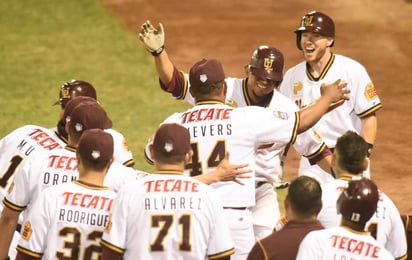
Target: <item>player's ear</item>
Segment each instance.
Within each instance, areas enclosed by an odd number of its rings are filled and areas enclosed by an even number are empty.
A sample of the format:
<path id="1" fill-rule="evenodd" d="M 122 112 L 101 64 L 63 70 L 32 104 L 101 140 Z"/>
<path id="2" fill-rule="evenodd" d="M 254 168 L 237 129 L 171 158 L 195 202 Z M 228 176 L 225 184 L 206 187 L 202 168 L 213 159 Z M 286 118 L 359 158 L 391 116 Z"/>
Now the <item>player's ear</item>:
<path id="1" fill-rule="evenodd" d="M 364 161 L 363 171 L 367 170 L 369 165 L 369 161 L 366 157 Z"/>
<path id="2" fill-rule="evenodd" d="M 249 77 L 250 67 L 248 64 L 244 66 L 244 69 L 246 77 Z"/>
<path id="3" fill-rule="evenodd" d="M 154 161 L 155 161 L 155 157 L 153 145 L 153 142 L 149 144 L 149 151 L 151 156 L 153 160 Z"/>
<path id="4" fill-rule="evenodd" d="M 191 161 L 193 154 L 193 150 L 190 150 L 187 154 L 186 152 L 185 159 L 185 164 L 189 163 Z"/>
<path id="5" fill-rule="evenodd" d="M 327 37 L 327 46 L 330 47 L 333 45 L 334 40 L 335 39 L 331 37 Z"/>

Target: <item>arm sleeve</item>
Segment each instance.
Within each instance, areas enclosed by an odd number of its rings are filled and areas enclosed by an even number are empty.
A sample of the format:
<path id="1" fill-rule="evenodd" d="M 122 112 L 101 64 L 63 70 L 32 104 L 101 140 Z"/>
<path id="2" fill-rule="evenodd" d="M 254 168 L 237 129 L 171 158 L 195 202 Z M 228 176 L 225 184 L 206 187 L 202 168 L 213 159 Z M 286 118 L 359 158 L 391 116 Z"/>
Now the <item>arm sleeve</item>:
<path id="1" fill-rule="evenodd" d="M 162 90 L 166 92 L 171 93 L 174 98 L 179 99 L 184 99 L 188 89 L 188 83 L 187 79 L 182 71 L 180 71 L 174 66 L 173 76 L 171 82 L 167 85 L 163 84 L 159 79 L 159 83 Z"/>

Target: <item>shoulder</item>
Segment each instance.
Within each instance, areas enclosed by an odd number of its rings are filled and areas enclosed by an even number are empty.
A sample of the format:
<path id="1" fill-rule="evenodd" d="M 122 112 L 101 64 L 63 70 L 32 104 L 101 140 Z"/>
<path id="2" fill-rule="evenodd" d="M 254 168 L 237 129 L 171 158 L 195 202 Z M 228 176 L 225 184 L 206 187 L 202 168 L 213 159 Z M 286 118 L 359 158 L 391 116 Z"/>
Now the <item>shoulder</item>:
<path id="1" fill-rule="evenodd" d="M 339 64 L 343 64 L 347 66 L 346 68 L 354 70 L 361 68 L 361 69 L 365 69 L 365 68 L 361 63 L 354 59 L 350 57 L 338 54 L 335 54 L 335 61 Z"/>

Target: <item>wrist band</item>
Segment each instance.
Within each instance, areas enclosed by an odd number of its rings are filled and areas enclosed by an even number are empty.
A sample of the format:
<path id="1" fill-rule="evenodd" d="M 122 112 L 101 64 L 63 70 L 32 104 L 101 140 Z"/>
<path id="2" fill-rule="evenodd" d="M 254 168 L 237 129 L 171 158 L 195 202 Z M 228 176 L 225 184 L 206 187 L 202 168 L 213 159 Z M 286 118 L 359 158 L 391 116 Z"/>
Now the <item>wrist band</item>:
<path id="1" fill-rule="evenodd" d="M 163 52 L 164 48 L 164 46 L 163 46 L 158 49 L 150 53 L 154 56 L 157 56 L 161 54 Z"/>

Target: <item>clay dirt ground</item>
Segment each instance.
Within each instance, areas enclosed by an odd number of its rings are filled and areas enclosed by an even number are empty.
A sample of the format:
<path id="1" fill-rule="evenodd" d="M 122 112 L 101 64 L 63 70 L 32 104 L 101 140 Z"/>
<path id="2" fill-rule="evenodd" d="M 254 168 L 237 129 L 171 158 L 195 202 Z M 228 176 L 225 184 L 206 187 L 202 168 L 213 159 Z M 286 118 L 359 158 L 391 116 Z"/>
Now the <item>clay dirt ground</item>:
<path id="1" fill-rule="evenodd" d="M 147 19 L 156 24 L 162 21 L 166 32 L 166 46 L 169 54 L 175 64 L 186 72 L 194 62 L 203 57 L 218 58 L 222 61 L 227 75 L 240 77 L 244 76 L 243 66 L 248 63 L 252 51 L 259 45 L 266 44 L 279 48 L 285 55 L 286 69 L 302 60 L 301 55 L 295 46 L 295 36 L 293 31 L 298 25 L 301 17 L 310 10 L 317 10 L 329 14 L 335 21 L 337 34 L 333 51 L 356 59 L 365 66 L 374 82 L 384 107 L 378 114 L 379 121 L 377 138 L 372 157 L 372 178 L 378 183 L 379 187 L 391 197 L 402 213 L 412 213 L 412 196 L 410 186 L 412 182 L 411 158 L 412 154 L 411 142 L 412 126 L 412 58 L 410 50 L 412 46 L 412 4 L 402 0 L 386 0 L 338 1 L 322 0 L 317 1 L 295 0 L 284 1 L 264 0 L 181 0 L 177 1 L 165 0 L 100 0 L 103 4 L 126 29 L 135 35 L 140 25 Z M 298 162 L 297 152 L 291 151 L 286 162 L 286 180 L 296 177 Z"/>

